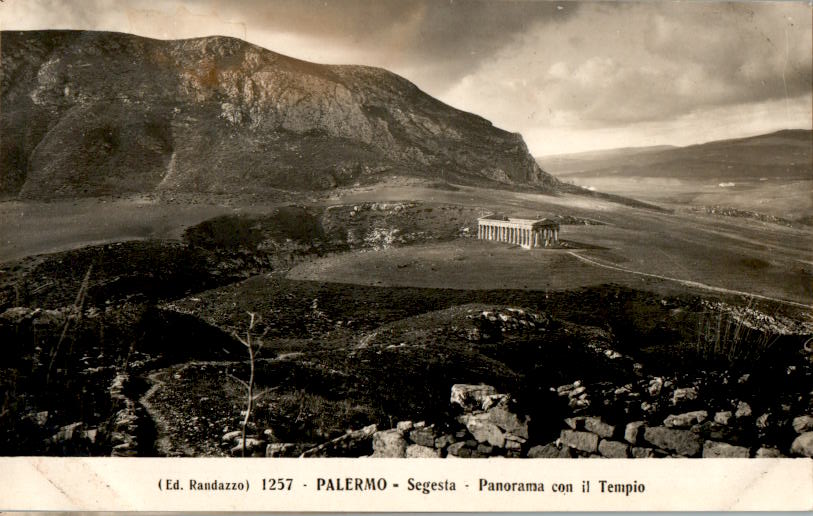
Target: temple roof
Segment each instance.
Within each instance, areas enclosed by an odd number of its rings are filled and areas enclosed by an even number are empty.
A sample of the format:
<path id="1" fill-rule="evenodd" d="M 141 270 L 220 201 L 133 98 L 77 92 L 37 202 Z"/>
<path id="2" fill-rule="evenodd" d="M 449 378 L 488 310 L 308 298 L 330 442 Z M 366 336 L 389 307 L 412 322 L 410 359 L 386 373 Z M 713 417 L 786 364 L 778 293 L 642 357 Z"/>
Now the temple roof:
<path id="1" fill-rule="evenodd" d="M 539 219 L 531 218 L 510 217 L 508 216 L 496 214 L 491 214 L 477 219 L 485 221 L 488 220 L 511 222 L 529 226 L 533 225 L 546 226 L 559 226 L 558 222 L 554 220 L 546 218 Z"/>

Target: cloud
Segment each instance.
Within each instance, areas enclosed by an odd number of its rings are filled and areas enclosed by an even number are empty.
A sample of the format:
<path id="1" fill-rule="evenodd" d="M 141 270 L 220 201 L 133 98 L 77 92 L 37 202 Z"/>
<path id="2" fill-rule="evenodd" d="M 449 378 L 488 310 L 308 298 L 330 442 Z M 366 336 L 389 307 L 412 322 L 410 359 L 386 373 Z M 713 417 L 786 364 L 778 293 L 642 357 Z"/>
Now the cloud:
<path id="1" fill-rule="evenodd" d="M 587 4 L 574 16 L 552 26 L 533 26 L 499 51 L 491 62 L 483 62 L 449 90 L 445 98 L 454 105 L 477 112 L 508 129 L 524 133 L 532 148 L 537 145 L 531 134 L 549 134 L 554 129 L 575 134 L 608 129 L 631 133 L 629 126 L 647 123 L 667 125 L 690 116 L 705 120 L 703 112 L 746 110 L 752 105 L 809 106 L 813 79 L 811 72 L 811 8 L 801 3 L 657 3 Z M 808 109 L 783 109 L 770 118 L 772 125 L 778 117 L 785 117 L 785 127 L 810 126 L 812 114 Z M 742 122 L 732 115 L 728 120 Z"/>
<path id="2" fill-rule="evenodd" d="M 811 5 L 799 2 L 579 2 L 462 0 L 271 0 L 7 0 L 0 4 L 0 26 L 6 29 L 66 28 L 120 31 L 167 39 L 219 34 L 242 38 L 271 50 L 314 62 L 367 64 L 387 68 L 415 82 L 421 89 L 456 107 L 482 115 L 501 127 L 522 133 L 534 153 L 555 141 L 588 147 L 626 135 L 633 146 L 650 134 L 666 134 L 681 139 L 671 128 L 683 127 L 693 136 L 704 132 L 688 128 L 687 121 L 718 124 L 708 116 L 715 112 L 727 123 L 730 136 L 758 126 L 809 127 L 812 74 Z M 736 113 L 761 114 L 762 119 L 746 123 Z M 778 108 L 775 113 L 761 111 L 766 105 Z"/>

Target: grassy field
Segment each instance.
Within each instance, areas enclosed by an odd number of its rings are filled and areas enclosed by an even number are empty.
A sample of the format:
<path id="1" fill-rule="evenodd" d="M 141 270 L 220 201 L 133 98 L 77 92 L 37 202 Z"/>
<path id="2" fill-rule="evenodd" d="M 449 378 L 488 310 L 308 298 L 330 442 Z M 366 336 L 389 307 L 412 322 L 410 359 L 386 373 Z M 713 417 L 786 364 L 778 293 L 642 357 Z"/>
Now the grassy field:
<path id="1" fill-rule="evenodd" d="M 623 206 L 602 200 L 570 195 L 554 196 L 493 191 L 462 187 L 456 191 L 440 191 L 413 187 L 372 189 L 350 192 L 333 202 L 361 202 L 374 198 L 393 200 L 409 198 L 479 207 L 483 210 L 537 216 L 569 215 L 601 221 L 603 225 L 564 225 L 560 237 L 571 244 L 581 255 L 596 261 L 634 271 L 808 304 L 813 300 L 813 230 L 806 227 L 788 227 L 752 219 L 719 216 L 680 210 L 673 213 L 662 213 Z M 527 251 L 498 244 L 469 244 L 465 247 L 444 244 L 328 258 L 295 268 L 290 274 L 300 278 L 318 278 L 325 281 L 358 281 L 366 284 L 421 285 L 431 284 L 453 288 L 563 288 L 603 281 L 619 281 L 638 287 L 655 280 L 604 268 L 596 269 L 558 250 Z"/>
<path id="2" fill-rule="evenodd" d="M 684 207 L 688 205 L 703 206 L 717 205 L 755 211 L 792 220 L 797 220 L 813 216 L 813 180 L 787 180 L 771 179 L 763 181 L 752 180 L 737 182 L 732 186 L 721 187 L 718 182 L 678 179 L 637 177 L 579 176 L 570 178 L 575 184 L 605 192 L 628 196 L 638 199 L 674 208 Z"/>
<path id="3" fill-rule="evenodd" d="M 630 275 L 596 268 L 580 261 L 563 249 L 525 251 L 516 246 L 467 239 L 458 241 L 407 247 L 376 250 L 360 253 L 335 255 L 303 263 L 293 268 L 288 274 L 289 279 L 327 281 L 389 287 L 437 287 L 465 289 L 506 289 L 561 290 L 612 282 L 617 283 L 630 281 Z"/>
<path id="4" fill-rule="evenodd" d="M 6 201 L 0 203 L 0 263 L 36 254 L 56 252 L 101 243 L 151 238 L 166 239 L 179 239 L 185 228 L 207 219 L 234 210 L 222 206 L 204 205 L 163 204 L 150 201 L 133 199 L 82 199 L 72 201 L 40 202 Z"/>
<path id="5" fill-rule="evenodd" d="M 420 201 L 434 205 L 457 206 L 471 216 L 439 209 L 421 214 L 421 224 L 446 223 L 458 216 L 460 223 L 481 213 L 495 212 L 532 217 L 568 216 L 599 221 L 603 225 L 563 225 L 560 237 L 582 256 L 599 263 L 619 267 L 629 272 L 613 270 L 582 261 L 563 250 L 526 251 L 497 244 L 477 244 L 461 238 L 450 243 L 332 256 L 301 265 L 291 272 L 292 277 L 378 285 L 442 286 L 452 288 L 493 288 L 562 289 L 605 282 L 618 282 L 637 287 L 662 282 L 633 272 L 662 276 L 807 304 L 813 299 L 813 229 L 806 226 L 789 227 L 753 219 L 719 216 L 676 209 L 672 214 L 630 207 L 599 199 L 567 194 L 556 196 L 465 187 L 444 190 L 412 185 L 379 186 L 341 190 L 313 203 L 317 205 L 354 205 L 367 202 Z M 0 262 L 34 254 L 68 249 L 99 242 L 150 238 L 177 239 L 186 227 L 217 215 L 238 212 L 237 208 L 214 205 L 159 204 L 127 200 L 89 200 L 71 203 L 35 203 L 7 202 L 0 205 L 0 242 Z M 259 203 L 243 210 L 258 214 L 273 208 Z"/>

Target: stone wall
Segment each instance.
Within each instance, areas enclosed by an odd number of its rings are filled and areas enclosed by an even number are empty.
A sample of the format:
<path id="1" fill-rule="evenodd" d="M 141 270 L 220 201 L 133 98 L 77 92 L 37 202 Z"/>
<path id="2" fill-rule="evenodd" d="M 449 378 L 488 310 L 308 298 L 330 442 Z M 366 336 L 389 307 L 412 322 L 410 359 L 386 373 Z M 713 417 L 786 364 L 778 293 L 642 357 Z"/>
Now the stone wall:
<path id="1" fill-rule="evenodd" d="M 299 456 L 332 456 L 331 450 L 345 456 L 348 449 L 371 449 L 370 457 L 405 458 L 480 458 L 484 457 L 573 458 L 647 458 L 682 457 L 729 458 L 801 456 L 813 458 L 813 415 L 802 415 L 792 419 L 793 438 L 783 449 L 778 446 L 745 444 L 738 434 L 745 425 L 768 425 L 770 417 L 755 416 L 747 402 L 740 402 L 734 411 L 676 410 L 662 420 L 633 420 L 612 424 L 595 415 L 575 415 L 562 419 L 559 437 L 553 440 L 536 442 L 529 431 L 530 419 L 508 394 L 498 393 L 494 387 L 487 385 L 456 384 L 451 387 L 450 403 L 460 414 L 450 420 L 431 423 L 425 422 L 400 421 L 391 429 L 378 430 L 374 425 L 347 434 L 303 453 Z M 555 389 L 564 398 L 583 401 L 569 404 L 577 412 L 589 412 L 589 392 L 579 381 Z M 697 402 L 700 395 L 696 387 L 678 387 L 670 390 L 669 396 L 676 409 L 689 402 Z M 268 444 L 266 456 L 292 456 L 298 451 L 293 444 Z M 660 395 L 668 385 L 656 380 L 648 384 L 651 395 Z M 628 388 L 618 390 L 623 397 L 633 391 Z"/>

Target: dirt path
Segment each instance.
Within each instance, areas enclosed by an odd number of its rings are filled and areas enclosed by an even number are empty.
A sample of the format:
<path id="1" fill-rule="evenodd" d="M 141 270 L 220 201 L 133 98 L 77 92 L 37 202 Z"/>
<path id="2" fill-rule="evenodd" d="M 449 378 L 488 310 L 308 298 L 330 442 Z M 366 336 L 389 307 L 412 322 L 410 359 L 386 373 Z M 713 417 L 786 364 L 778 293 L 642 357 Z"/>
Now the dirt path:
<path id="1" fill-rule="evenodd" d="M 148 375 L 148 379 L 151 384 L 150 388 L 139 398 L 139 402 L 153 421 L 155 426 L 156 436 L 154 444 L 154 448 L 159 456 L 171 456 L 175 455 L 171 441 L 168 436 L 167 423 L 157 410 L 155 406 L 151 403 L 150 399 L 165 383 L 162 377 L 167 374 L 170 368 L 166 368 L 154 372 Z"/>
<path id="2" fill-rule="evenodd" d="M 156 453 L 160 456 L 174 457 L 181 456 L 201 456 L 200 450 L 193 449 L 181 440 L 171 438 L 178 435 L 175 424 L 164 416 L 158 406 L 152 402 L 157 393 L 167 385 L 167 376 L 173 374 L 186 367 L 215 366 L 229 366 L 233 364 L 241 363 L 241 361 L 225 360 L 213 360 L 211 361 L 191 361 L 172 365 L 152 372 L 146 376 L 151 386 L 138 400 L 154 423 L 156 435 L 154 445 Z M 274 361 L 291 359 L 303 354 L 299 352 L 286 352 L 272 358 L 260 359 L 264 361 Z"/>
<path id="3" fill-rule="evenodd" d="M 669 281 L 678 283 L 685 286 L 726 294 L 740 295 L 809 309 L 813 309 L 813 305 L 805 304 L 787 300 L 753 293 L 718 287 L 698 282 L 637 271 L 613 265 L 605 264 L 593 259 L 581 255 L 575 251 L 568 251 L 569 254 L 582 261 L 591 265 L 604 268 L 656 279 Z"/>

